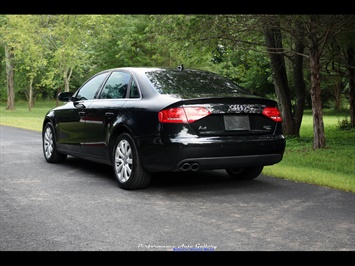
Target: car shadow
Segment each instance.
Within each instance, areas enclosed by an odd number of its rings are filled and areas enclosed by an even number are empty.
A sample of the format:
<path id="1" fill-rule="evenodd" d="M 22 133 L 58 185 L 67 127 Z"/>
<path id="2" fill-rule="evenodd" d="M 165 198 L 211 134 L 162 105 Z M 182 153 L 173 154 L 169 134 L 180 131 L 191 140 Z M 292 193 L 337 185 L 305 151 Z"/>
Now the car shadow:
<path id="1" fill-rule="evenodd" d="M 204 191 L 208 192 L 211 191 L 216 192 L 216 190 L 224 191 L 228 190 L 248 192 L 259 191 L 257 192 L 275 189 L 275 185 L 270 178 L 262 175 L 252 180 L 236 180 L 229 177 L 225 170 L 202 170 L 193 172 L 188 171 L 153 173 L 150 184 L 146 188 L 137 190 L 135 191 L 149 192 L 162 190 L 171 192 Z M 69 156 L 63 166 L 72 167 L 85 173 L 91 178 L 100 178 L 108 181 L 114 185 L 118 186 L 113 173 L 112 167 L 108 165 L 93 162 Z"/>
<path id="2" fill-rule="evenodd" d="M 220 190 L 225 192 L 231 189 L 234 191 L 238 190 L 246 192 L 265 190 L 269 190 L 274 188 L 274 184 L 264 179 L 262 174 L 257 179 L 249 180 L 236 180 L 229 177 L 225 170 L 200 170 L 202 171 L 190 172 L 186 172 L 158 173 L 152 176 L 152 180 L 148 188 L 151 190 L 161 190 L 161 189 L 173 191 L 206 191 L 206 192 Z"/>
<path id="3" fill-rule="evenodd" d="M 69 156 L 63 164 L 64 165 L 72 166 L 74 168 L 89 174 L 90 176 L 94 176 L 100 178 L 106 179 L 110 179 L 114 180 L 114 178 L 113 171 L 111 166 L 90 161 L 74 157 Z"/>

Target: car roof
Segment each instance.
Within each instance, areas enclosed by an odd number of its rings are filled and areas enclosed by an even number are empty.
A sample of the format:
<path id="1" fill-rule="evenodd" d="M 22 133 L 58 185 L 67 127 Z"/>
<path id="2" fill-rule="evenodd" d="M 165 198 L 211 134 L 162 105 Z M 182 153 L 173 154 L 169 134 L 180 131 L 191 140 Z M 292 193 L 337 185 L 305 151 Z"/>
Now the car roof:
<path id="1" fill-rule="evenodd" d="M 119 70 L 123 70 L 138 74 L 143 74 L 147 72 L 161 70 L 166 71 L 164 70 L 170 71 L 181 71 L 177 68 L 179 67 L 161 67 L 145 66 L 137 67 L 139 66 L 135 67 L 119 67 L 103 70 L 102 72 Z M 181 70 L 184 71 L 196 71 L 207 72 L 214 73 L 211 71 L 204 70 L 198 69 L 189 69 L 185 68 L 187 69 Z"/>

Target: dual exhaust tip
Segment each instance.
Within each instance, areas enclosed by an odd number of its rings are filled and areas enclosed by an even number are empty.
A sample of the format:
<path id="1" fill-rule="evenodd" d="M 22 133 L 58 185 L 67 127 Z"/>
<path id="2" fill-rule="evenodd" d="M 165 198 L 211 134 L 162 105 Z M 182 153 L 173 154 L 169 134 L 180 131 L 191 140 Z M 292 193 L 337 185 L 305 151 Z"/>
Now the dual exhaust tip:
<path id="1" fill-rule="evenodd" d="M 183 163 L 180 167 L 180 170 L 185 171 L 195 171 L 199 170 L 200 166 L 199 163 L 195 162 L 191 163 L 185 162 L 187 163 Z"/>

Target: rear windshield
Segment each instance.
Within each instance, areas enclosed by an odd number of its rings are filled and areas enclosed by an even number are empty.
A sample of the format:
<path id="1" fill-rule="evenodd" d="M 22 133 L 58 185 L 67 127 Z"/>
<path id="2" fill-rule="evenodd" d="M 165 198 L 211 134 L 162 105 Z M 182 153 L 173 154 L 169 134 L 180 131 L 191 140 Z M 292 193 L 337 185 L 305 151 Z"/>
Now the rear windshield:
<path id="1" fill-rule="evenodd" d="M 235 96 L 241 94 L 251 95 L 249 92 L 231 81 L 217 74 L 210 72 L 195 70 L 190 70 L 186 69 L 181 71 L 177 70 L 158 70 L 145 73 L 160 94 L 167 94 L 179 96 L 184 98 L 197 97 L 206 97 L 210 96 L 219 97 Z"/>

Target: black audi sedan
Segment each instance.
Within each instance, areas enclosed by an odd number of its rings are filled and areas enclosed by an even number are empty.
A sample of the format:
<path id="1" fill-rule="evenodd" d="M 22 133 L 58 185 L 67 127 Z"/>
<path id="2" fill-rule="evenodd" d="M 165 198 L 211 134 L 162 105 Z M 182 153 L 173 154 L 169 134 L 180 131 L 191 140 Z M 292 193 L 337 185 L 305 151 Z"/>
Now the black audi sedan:
<path id="1" fill-rule="evenodd" d="M 42 142 L 44 156 L 47 162 L 52 163 L 63 162 L 68 155 L 112 166 L 114 175 L 120 188 L 128 190 L 140 189 L 149 186 L 152 174 L 160 172 L 224 169 L 231 178 L 245 180 L 254 179 L 260 175 L 264 166 L 276 164 L 282 160 L 286 144 L 282 129 L 282 118 L 274 100 L 257 97 L 228 79 L 212 72 L 193 69 L 185 69 L 181 66 L 177 68 L 125 67 L 106 70 L 96 74 L 87 81 L 75 92 L 63 92 L 58 94 L 58 100 L 66 103 L 48 111 L 43 121 Z"/>

